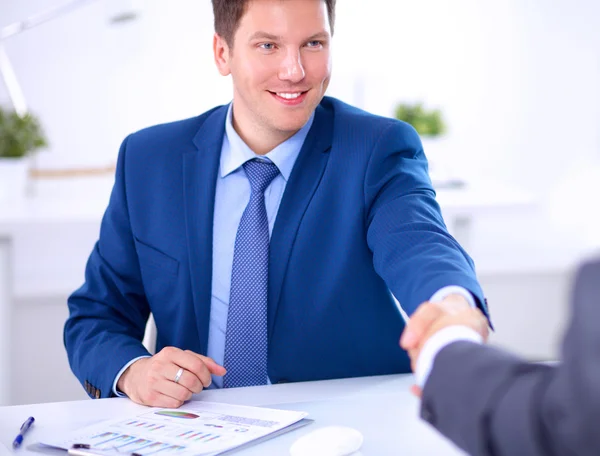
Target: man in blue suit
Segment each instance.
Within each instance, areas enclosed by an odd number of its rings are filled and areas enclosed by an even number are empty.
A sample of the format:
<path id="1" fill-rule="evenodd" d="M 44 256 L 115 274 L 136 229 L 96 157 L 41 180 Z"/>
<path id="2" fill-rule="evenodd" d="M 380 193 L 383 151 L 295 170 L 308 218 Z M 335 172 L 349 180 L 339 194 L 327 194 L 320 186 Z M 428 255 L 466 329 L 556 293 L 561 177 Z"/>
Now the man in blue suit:
<path id="1" fill-rule="evenodd" d="M 444 313 L 469 306 L 486 307 L 470 258 L 446 230 L 427 171 L 427 163 L 417 134 L 411 126 L 391 119 L 374 116 L 325 96 L 331 73 L 330 42 L 333 31 L 335 0 L 212 0 L 215 17 L 214 57 L 220 74 L 233 76 L 233 102 L 187 120 L 156 126 L 130 135 L 121 145 L 115 183 L 97 243 L 88 261 L 84 285 L 69 298 L 70 316 L 65 326 L 65 343 L 73 371 L 93 398 L 124 394 L 142 404 L 175 408 L 207 386 L 229 387 L 409 372 L 410 360 L 396 343 L 405 323 L 393 299 L 394 295 L 409 315 L 425 302 L 435 302 Z M 157 325 L 157 354 L 151 357 L 141 343 L 150 312 Z"/>

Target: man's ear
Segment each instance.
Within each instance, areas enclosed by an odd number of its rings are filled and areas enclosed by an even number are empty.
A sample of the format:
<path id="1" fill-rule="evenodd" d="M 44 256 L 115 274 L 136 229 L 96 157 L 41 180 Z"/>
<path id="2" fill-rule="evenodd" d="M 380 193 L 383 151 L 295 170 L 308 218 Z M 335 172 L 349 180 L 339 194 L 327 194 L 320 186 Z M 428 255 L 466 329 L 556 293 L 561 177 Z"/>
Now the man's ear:
<path id="1" fill-rule="evenodd" d="M 226 76 L 230 74 L 230 50 L 228 45 L 225 39 L 216 33 L 215 32 L 213 40 L 213 49 L 215 62 L 219 71 L 221 75 Z"/>

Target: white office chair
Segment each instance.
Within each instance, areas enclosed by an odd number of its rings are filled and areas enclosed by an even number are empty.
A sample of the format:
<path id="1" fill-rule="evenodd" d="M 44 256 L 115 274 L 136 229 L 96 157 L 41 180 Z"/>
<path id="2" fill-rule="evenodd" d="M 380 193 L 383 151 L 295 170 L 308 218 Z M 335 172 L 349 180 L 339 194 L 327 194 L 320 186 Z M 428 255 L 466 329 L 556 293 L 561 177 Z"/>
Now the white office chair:
<path id="1" fill-rule="evenodd" d="M 157 331 L 156 325 L 152 314 L 151 313 L 146 326 L 144 337 L 142 343 L 147 350 L 153 355 L 156 351 L 156 347 Z"/>

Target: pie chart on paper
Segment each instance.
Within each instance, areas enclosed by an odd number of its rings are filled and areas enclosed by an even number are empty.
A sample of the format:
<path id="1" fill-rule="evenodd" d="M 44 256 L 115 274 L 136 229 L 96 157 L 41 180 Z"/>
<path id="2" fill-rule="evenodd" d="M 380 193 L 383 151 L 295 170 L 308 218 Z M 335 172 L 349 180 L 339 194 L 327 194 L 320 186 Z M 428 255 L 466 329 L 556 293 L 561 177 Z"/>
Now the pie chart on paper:
<path id="1" fill-rule="evenodd" d="M 199 415 L 196 415 L 196 414 L 183 411 L 167 410 L 161 410 L 156 412 L 155 413 L 155 414 L 165 416 L 176 418 L 187 419 L 194 419 L 199 418 Z"/>

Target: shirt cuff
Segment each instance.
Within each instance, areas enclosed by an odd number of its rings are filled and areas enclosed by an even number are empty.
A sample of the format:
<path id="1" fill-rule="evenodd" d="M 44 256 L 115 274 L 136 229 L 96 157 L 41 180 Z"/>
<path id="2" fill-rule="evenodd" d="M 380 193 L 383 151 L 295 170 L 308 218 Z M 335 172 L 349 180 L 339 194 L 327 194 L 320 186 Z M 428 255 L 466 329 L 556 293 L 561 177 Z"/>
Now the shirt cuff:
<path id="1" fill-rule="evenodd" d="M 451 286 L 447 286 L 440 289 L 431 297 L 430 302 L 439 302 L 448 296 L 452 294 L 457 294 L 463 296 L 473 308 L 477 307 L 475 300 L 472 294 L 467 290 L 462 287 L 453 285 Z"/>
<path id="2" fill-rule="evenodd" d="M 118 373 L 115 378 L 112 389 L 114 394 L 118 397 L 127 397 L 124 393 L 120 392 L 117 388 L 117 383 L 121 376 L 125 371 L 128 367 L 138 360 L 144 358 L 148 358 L 152 356 L 150 356 L 144 355 L 146 356 L 140 356 L 133 359 L 126 364 Z"/>
<path id="3" fill-rule="evenodd" d="M 466 326 L 458 325 L 454 325 L 442 329 L 429 338 L 422 348 L 416 363 L 415 374 L 415 382 L 422 390 L 426 383 L 432 369 L 435 358 L 440 351 L 448 345 L 459 340 L 469 341 L 481 344 L 483 341 L 481 335 L 474 330 Z"/>

